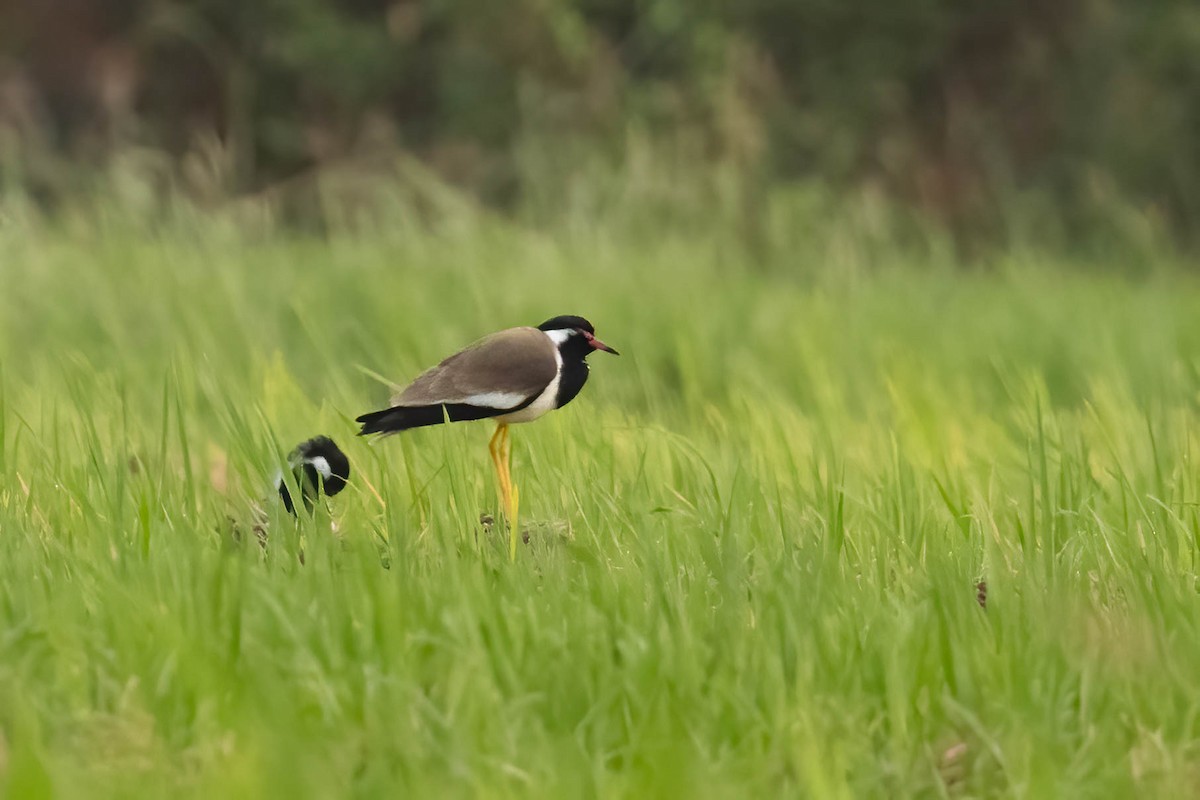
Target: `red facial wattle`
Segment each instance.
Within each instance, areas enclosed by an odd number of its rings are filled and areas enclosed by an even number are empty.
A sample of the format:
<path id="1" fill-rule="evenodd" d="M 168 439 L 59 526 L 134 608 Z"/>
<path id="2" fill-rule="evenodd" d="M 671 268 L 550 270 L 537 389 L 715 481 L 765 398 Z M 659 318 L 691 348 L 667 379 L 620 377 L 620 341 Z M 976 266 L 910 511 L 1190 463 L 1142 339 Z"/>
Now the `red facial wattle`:
<path id="1" fill-rule="evenodd" d="M 619 355 L 618 351 L 598 339 L 591 333 L 585 330 L 580 329 L 580 333 L 584 336 L 589 345 L 595 350 L 601 350 L 615 355 Z"/>

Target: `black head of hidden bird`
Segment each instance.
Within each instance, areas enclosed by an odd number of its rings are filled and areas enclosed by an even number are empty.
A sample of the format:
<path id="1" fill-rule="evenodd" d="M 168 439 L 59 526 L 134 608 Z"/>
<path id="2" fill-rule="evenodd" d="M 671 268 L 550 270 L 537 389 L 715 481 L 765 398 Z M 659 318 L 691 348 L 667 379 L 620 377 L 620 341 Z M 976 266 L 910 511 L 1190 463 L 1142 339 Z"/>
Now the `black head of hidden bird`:
<path id="1" fill-rule="evenodd" d="M 515 532 L 519 495 L 511 480 L 508 424 L 531 421 L 574 400 L 588 379 L 589 369 L 586 358 L 597 349 L 617 355 L 617 351 L 596 338 L 593 325 L 581 316 L 557 316 L 536 327 L 514 327 L 486 336 L 426 371 L 392 398 L 389 408 L 359 416 L 360 435 L 375 434 L 388 435 L 410 429 L 442 423 L 492 418 L 499 423 L 489 445 L 512 535 L 510 542 L 510 556 L 515 557 Z"/>
<path id="2" fill-rule="evenodd" d="M 347 457 L 329 437 L 317 436 L 298 445 L 289 455 L 288 460 L 301 491 L 302 500 L 306 510 L 312 512 L 316 499 L 323 493 L 327 496 L 334 496 L 344 489 L 350 475 L 350 465 Z M 295 516 L 295 506 L 286 482 L 281 475 L 277 489 L 287 511 Z"/>
<path id="3" fill-rule="evenodd" d="M 422 374 L 392 398 L 389 408 L 359 416 L 360 435 L 393 433 L 440 423 L 492 418 L 503 424 L 531 421 L 570 402 L 580 392 L 590 373 L 585 358 L 598 349 L 617 355 L 617 351 L 596 338 L 592 324 L 579 316 L 558 316 L 535 327 L 514 327 L 489 335 L 449 357 Z"/>

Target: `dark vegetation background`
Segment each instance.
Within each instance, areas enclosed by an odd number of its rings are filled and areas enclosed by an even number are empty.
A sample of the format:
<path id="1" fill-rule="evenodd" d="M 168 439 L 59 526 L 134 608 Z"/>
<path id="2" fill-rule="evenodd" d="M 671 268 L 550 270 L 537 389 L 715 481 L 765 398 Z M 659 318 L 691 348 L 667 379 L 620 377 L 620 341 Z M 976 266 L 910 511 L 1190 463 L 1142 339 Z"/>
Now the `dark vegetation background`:
<path id="1" fill-rule="evenodd" d="M 214 205 L 245 197 L 270 198 L 297 225 L 320 225 L 331 206 L 371 208 L 373 185 L 456 186 L 488 208 L 536 221 L 569 212 L 595 213 L 636 203 L 653 225 L 680 214 L 704 217 L 718 206 L 751 245 L 769 240 L 773 198 L 796 192 L 809 199 L 794 208 L 878 208 L 907 226 L 943 232 L 958 252 L 972 255 L 1015 243 L 1125 251 L 1164 245 L 1193 252 L 1200 240 L 1200 16 L 1196 0 L 1011 0 L 738 0 L 33 0 L 0 1 L 0 164 L 7 189 L 48 210 L 111 191 L 114 174 L 135 175 L 154 195 L 177 194 Z"/>

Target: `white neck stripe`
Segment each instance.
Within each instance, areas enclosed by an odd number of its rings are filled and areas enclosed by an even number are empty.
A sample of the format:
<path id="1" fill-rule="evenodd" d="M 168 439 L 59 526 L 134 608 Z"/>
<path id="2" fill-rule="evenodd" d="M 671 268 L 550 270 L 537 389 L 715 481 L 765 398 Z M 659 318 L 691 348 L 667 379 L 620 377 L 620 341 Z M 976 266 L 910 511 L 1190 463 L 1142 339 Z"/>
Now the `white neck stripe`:
<path id="1" fill-rule="evenodd" d="M 575 335 L 575 331 L 571 329 L 554 329 L 556 330 L 544 331 L 544 333 L 558 346 L 560 346 L 566 342 L 571 336 Z"/>

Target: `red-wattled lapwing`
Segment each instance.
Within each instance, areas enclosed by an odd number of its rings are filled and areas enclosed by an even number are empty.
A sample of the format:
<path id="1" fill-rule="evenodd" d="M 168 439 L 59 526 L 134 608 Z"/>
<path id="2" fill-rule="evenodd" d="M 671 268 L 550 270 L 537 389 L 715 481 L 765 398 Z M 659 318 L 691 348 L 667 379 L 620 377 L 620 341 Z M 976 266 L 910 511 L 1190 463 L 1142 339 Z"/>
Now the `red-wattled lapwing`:
<path id="1" fill-rule="evenodd" d="M 514 535 L 510 544 L 515 551 L 515 532 L 519 494 L 511 479 L 508 424 L 531 421 L 568 403 L 579 393 L 588 378 L 589 368 L 585 358 L 597 349 L 617 355 L 617 351 L 595 338 L 593 324 L 578 316 L 557 316 L 536 327 L 514 327 L 487 336 L 426 371 L 393 398 L 389 408 L 358 417 L 361 428 L 360 434 L 388 434 L 449 421 L 453 422 L 493 418 L 499 425 L 488 443 L 504 505 Z"/>
<path id="2" fill-rule="evenodd" d="M 288 463 L 301 490 L 301 499 L 306 510 L 311 514 L 316 500 L 322 493 L 331 497 L 343 491 L 350 476 L 350 465 L 347 457 L 328 436 L 317 436 L 298 445 L 288 456 Z M 276 478 L 277 490 L 286 510 L 296 516 L 295 505 L 281 471 Z"/>
<path id="3" fill-rule="evenodd" d="M 288 456 L 288 466 L 299 488 L 304 509 L 312 516 L 320 496 L 333 497 L 345 488 L 350 477 L 350 466 L 348 458 L 328 436 L 317 436 L 299 444 Z M 267 532 L 270 516 L 264 505 L 266 498 L 251 503 L 252 527 L 260 546 L 267 547 Z M 276 470 L 271 486 L 280 498 L 286 511 L 294 517 L 300 518 L 293 496 L 282 470 Z M 228 519 L 231 534 L 235 541 L 242 541 L 241 524 L 231 515 Z M 302 564 L 305 556 L 301 549 L 299 556 Z"/>

